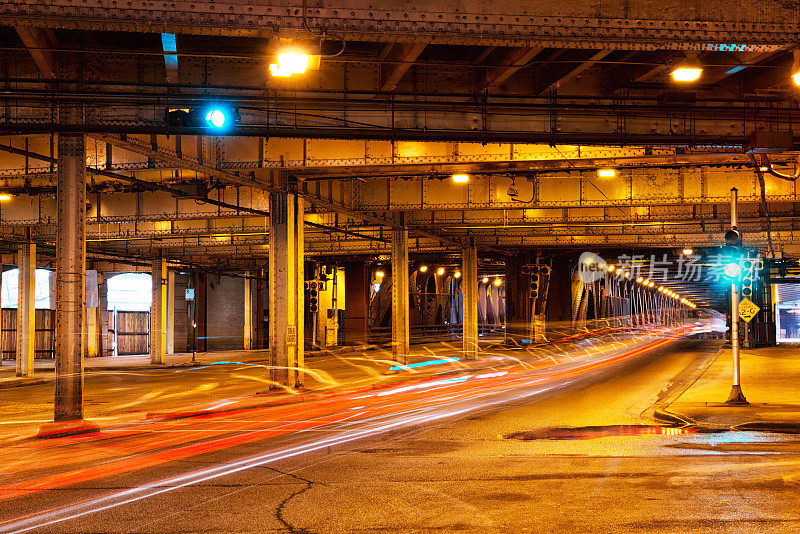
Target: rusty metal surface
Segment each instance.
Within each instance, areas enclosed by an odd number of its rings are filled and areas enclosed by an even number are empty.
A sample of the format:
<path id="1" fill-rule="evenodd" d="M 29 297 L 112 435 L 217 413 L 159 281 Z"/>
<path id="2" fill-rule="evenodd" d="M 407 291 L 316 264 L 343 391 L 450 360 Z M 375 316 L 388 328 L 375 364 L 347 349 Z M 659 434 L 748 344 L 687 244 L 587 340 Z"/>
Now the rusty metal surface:
<path id="1" fill-rule="evenodd" d="M 533 4 L 517 2 L 505 3 L 488 10 L 475 1 L 406 4 L 404 10 L 388 0 L 377 3 L 339 1 L 307 8 L 308 25 L 315 29 L 324 28 L 352 40 L 402 41 L 428 40 L 435 43 L 502 45 L 587 48 L 601 49 L 612 43 L 617 49 L 686 49 L 767 51 L 783 44 L 796 41 L 797 13 L 782 2 L 706 2 L 700 8 L 694 2 L 674 1 L 661 3 L 643 2 L 625 6 L 608 4 L 598 11 L 592 4 L 551 2 Z M 0 19 L 4 24 L 62 28 L 94 29 L 99 26 L 109 30 L 157 32 L 164 31 L 215 35 L 260 36 L 304 34 L 300 2 L 293 5 L 263 2 L 206 1 L 132 2 L 123 5 L 111 0 L 45 0 L 41 1 L 15 1 L 5 7 Z"/>

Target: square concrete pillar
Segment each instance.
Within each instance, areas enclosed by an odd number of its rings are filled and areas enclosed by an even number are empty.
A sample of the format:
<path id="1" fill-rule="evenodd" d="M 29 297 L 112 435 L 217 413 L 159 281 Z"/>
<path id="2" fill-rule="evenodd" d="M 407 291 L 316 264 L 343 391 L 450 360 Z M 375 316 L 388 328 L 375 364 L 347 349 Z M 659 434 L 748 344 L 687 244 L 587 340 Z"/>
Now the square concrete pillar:
<path id="1" fill-rule="evenodd" d="M 166 364 L 166 339 L 167 311 L 168 307 L 167 300 L 167 263 L 165 259 L 160 258 L 152 261 L 152 294 L 150 340 L 150 355 L 152 364 Z"/>
<path id="2" fill-rule="evenodd" d="M 462 335 L 462 349 L 466 360 L 477 360 L 478 344 L 478 283 L 477 260 L 477 248 L 472 244 L 462 250 L 462 282 L 463 304 Z"/>
<path id="3" fill-rule="evenodd" d="M 100 326 L 99 356 L 112 356 L 112 349 L 108 324 L 108 285 L 107 276 L 102 273 L 98 273 L 98 295 L 99 299 L 98 314 L 98 322 Z"/>
<path id="4" fill-rule="evenodd" d="M 269 273 L 269 329 L 271 380 L 277 383 L 294 387 L 302 387 L 304 376 L 301 370 L 304 366 L 304 240 L 303 226 L 304 200 L 297 195 L 284 193 L 271 193 L 270 198 Z"/>
<path id="5" fill-rule="evenodd" d="M 243 349 L 246 350 L 251 350 L 253 347 L 253 311 L 252 306 L 253 300 L 252 287 L 253 289 L 252 273 L 248 271 L 245 272 L 244 285 L 244 300 L 243 304 L 244 314 Z"/>
<path id="6" fill-rule="evenodd" d="M 175 354 L 175 302 L 176 296 L 175 275 L 175 271 L 168 271 L 167 278 L 167 309 L 166 322 L 166 354 Z"/>
<path id="7" fill-rule="evenodd" d="M 407 361 L 410 343 L 409 326 L 409 284 L 408 261 L 408 233 L 406 229 L 393 229 L 391 237 L 392 290 L 392 353 L 394 361 L 404 365 Z"/>
<path id="8" fill-rule="evenodd" d="M 20 247 L 18 254 L 18 270 L 19 274 L 17 318 L 16 325 L 16 375 L 22 377 L 32 377 L 34 373 L 35 333 L 35 286 L 36 244 L 25 244 Z"/>
<path id="9" fill-rule="evenodd" d="M 99 307 L 98 280 L 98 273 L 94 270 L 87 270 L 85 282 L 85 305 L 86 319 L 85 324 L 84 357 L 96 357 L 99 355 L 100 337 L 100 325 L 97 311 Z"/>
<path id="10" fill-rule="evenodd" d="M 256 286 L 255 304 L 256 308 L 255 321 L 255 348 L 260 349 L 266 348 L 266 340 L 264 324 L 265 320 L 264 307 L 265 285 L 265 273 L 263 269 L 258 271 L 258 276 Z"/>

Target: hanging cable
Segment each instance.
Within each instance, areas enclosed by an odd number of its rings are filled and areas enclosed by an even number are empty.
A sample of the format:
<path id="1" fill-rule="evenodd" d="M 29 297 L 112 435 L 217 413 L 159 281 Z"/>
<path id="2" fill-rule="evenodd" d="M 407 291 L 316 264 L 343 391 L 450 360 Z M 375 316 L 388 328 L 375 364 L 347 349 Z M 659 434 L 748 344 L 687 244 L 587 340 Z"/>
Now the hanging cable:
<path id="1" fill-rule="evenodd" d="M 756 165 L 755 155 L 751 154 L 751 159 L 759 172 L 767 172 L 772 175 L 785 180 L 792 181 L 796 181 L 800 176 L 800 166 L 796 162 L 793 174 L 790 175 L 784 174 L 774 170 L 772 163 L 770 162 L 767 154 L 762 154 L 762 165 L 760 166 Z"/>
<path id="2" fill-rule="evenodd" d="M 771 219 L 769 211 L 769 207 L 766 199 L 766 195 L 764 175 L 762 168 L 758 163 L 754 155 L 750 153 L 751 160 L 754 164 L 756 173 L 759 181 L 761 200 L 765 215 L 767 228 L 766 229 L 767 237 L 771 258 L 774 259 L 775 255 L 771 234 Z M 765 154 L 762 159 L 766 160 L 767 168 L 772 168 Z M 796 175 L 794 179 L 798 178 Z"/>
<path id="3" fill-rule="evenodd" d="M 302 0 L 302 26 L 309 34 L 320 38 L 320 52 L 321 50 L 323 41 L 327 36 L 327 31 L 323 28 L 320 32 L 316 32 L 311 29 L 308 24 L 307 13 L 307 0 Z M 334 54 L 320 54 L 320 56 L 328 58 L 332 57 L 336 57 L 340 55 L 345 51 L 346 45 L 346 41 L 342 35 L 333 33 L 331 36 L 337 38 L 341 43 L 341 47 L 339 51 Z"/>

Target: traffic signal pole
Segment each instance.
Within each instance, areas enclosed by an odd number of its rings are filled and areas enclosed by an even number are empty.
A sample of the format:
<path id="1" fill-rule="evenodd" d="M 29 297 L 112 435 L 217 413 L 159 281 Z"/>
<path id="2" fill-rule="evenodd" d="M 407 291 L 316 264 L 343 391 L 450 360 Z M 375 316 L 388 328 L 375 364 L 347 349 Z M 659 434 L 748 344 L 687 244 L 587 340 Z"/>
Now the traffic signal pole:
<path id="1" fill-rule="evenodd" d="M 739 297 L 737 281 L 735 277 L 731 283 L 731 341 L 733 360 L 733 382 L 731 391 L 726 404 L 731 405 L 744 405 L 749 404 L 743 394 L 741 389 L 740 380 L 740 365 L 738 325 L 739 319 L 738 315 L 739 301 Z M 738 190 L 732 187 L 731 192 L 731 229 L 738 232 Z"/>

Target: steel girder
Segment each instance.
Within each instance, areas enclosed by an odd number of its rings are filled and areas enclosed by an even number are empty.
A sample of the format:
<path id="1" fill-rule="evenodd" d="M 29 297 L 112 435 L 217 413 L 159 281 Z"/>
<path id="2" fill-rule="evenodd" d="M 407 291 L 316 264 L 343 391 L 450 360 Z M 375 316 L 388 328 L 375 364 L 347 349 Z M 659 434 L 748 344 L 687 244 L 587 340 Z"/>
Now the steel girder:
<path id="1" fill-rule="evenodd" d="M 716 0 L 699 5 L 685 0 L 673 0 L 657 3 L 607 3 L 600 7 L 590 3 L 569 3 L 553 0 L 536 3 L 508 2 L 489 6 L 476 0 L 412 2 L 399 9 L 396 1 L 382 0 L 378 2 L 329 0 L 322 5 L 310 5 L 304 14 L 300 1 L 290 4 L 267 1 L 242 3 L 233 0 L 213 1 L 178 0 L 166 3 L 135 2 L 123 4 L 110 0 L 96 0 L 90 3 L 79 0 L 16 0 L 4 7 L 0 21 L 6 25 L 147 32 L 164 32 L 244 36 L 310 36 L 303 26 L 353 40 L 393 41 L 521 46 L 564 47 L 603 49 L 613 42 L 614 48 L 645 49 L 769 50 L 782 44 L 795 42 L 798 29 L 796 12 L 790 4 L 773 0 L 758 2 Z"/>
<path id="2" fill-rule="evenodd" d="M 452 141 L 482 143 L 516 143 L 614 145 L 743 146 L 752 132 L 759 130 L 785 130 L 800 121 L 800 109 L 777 99 L 699 101 L 691 104 L 662 102 L 657 98 L 612 99 L 597 97 L 555 96 L 550 98 L 497 96 L 476 97 L 472 94 L 427 94 L 390 96 L 376 93 L 361 96 L 345 91 L 314 95 L 309 91 L 308 97 L 290 96 L 283 98 L 260 96 L 250 103 L 251 98 L 233 95 L 225 98 L 244 109 L 240 121 L 230 134 L 247 137 L 431 141 Z M 33 102 L 30 90 L 12 94 L 6 91 L 0 97 L 15 109 L 13 116 L 0 116 L 0 134 L 29 134 L 59 132 L 208 135 L 209 129 L 194 127 L 167 128 L 164 103 L 170 101 L 173 106 L 193 106 L 170 94 L 138 94 L 134 102 L 123 104 L 107 101 L 101 92 L 84 94 L 83 103 L 88 118 L 79 124 L 52 118 L 74 104 L 66 93 L 43 95 L 41 101 Z M 201 101 L 211 102 L 211 97 L 200 96 Z"/>

